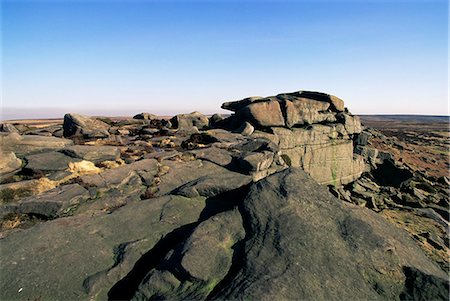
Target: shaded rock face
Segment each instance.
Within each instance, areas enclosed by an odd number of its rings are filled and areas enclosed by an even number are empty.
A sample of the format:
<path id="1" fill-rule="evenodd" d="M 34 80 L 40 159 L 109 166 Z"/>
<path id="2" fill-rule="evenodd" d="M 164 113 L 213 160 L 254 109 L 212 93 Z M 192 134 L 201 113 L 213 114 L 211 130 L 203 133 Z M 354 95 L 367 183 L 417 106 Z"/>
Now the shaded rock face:
<path id="1" fill-rule="evenodd" d="M 368 169 L 362 156 L 358 153 L 354 153 L 353 136 L 358 134 L 363 130 L 358 117 L 345 112 L 344 104 L 342 100 L 334 96 L 318 92 L 301 91 L 297 92 L 281 94 L 264 98 L 247 98 L 240 101 L 223 103 L 222 108 L 232 110 L 235 114 L 218 124 L 226 128 L 234 128 L 238 132 L 242 132 L 244 128 L 254 127 L 259 130 L 249 132 L 253 137 L 270 136 L 270 132 L 276 137 L 267 137 L 279 145 L 280 154 L 289 166 L 300 167 L 309 173 L 318 183 L 337 186 L 351 182 L 358 178 L 362 173 Z"/>
<path id="2" fill-rule="evenodd" d="M 64 115 L 64 122 L 63 126 L 64 134 L 63 132 L 64 137 L 81 136 L 85 138 L 102 138 L 107 137 L 110 135 L 108 131 L 109 125 L 104 122 L 94 118 L 77 114 L 72 113 Z"/>
<path id="3" fill-rule="evenodd" d="M 429 260 L 406 234 L 369 210 L 346 205 L 338 202 L 331 196 L 324 187 L 320 186 L 301 170 L 290 169 L 271 176 L 253 185 L 243 203 L 242 212 L 246 226 L 245 246 L 236 271 L 223 283 L 213 297 L 219 299 L 232 300 L 246 298 L 262 300 L 285 299 L 343 300 L 347 299 L 356 300 L 398 299 L 408 285 L 404 281 L 409 281 L 403 267 L 411 267 L 429 275 L 438 282 L 445 282 L 446 275 L 433 263 Z M 445 294 L 446 288 L 442 286 L 438 289 L 440 294 Z"/>

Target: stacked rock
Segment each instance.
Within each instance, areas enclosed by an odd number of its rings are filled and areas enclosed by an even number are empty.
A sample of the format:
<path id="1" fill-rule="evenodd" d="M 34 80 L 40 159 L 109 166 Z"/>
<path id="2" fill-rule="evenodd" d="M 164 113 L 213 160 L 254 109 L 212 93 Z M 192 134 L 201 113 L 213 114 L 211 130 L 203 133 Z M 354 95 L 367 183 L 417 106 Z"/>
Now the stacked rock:
<path id="1" fill-rule="evenodd" d="M 289 166 L 300 167 L 310 174 L 315 180 L 322 184 L 333 185 L 337 186 L 351 182 L 358 178 L 368 168 L 362 156 L 355 154 L 353 142 L 362 131 L 362 127 L 359 118 L 350 114 L 344 106 L 344 101 L 335 96 L 319 92 L 303 91 L 285 93 L 268 97 L 252 97 L 237 101 L 223 103 L 222 108 L 235 112 L 232 116 L 222 121 L 220 125 L 237 129 L 245 127 L 249 124 L 256 129 L 250 136 L 268 138 L 279 146 L 280 155 Z"/>

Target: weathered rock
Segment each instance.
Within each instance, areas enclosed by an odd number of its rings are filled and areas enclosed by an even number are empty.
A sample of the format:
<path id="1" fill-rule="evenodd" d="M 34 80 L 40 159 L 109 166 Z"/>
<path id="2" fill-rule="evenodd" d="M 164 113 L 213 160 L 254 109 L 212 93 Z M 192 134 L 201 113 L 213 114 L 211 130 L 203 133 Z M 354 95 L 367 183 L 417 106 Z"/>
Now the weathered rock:
<path id="1" fill-rule="evenodd" d="M 357 116 L 352 116 L 348 114 L 344 113 L 340 113 L 336 115 L 336 119 L 345 126 L 345 130 L 350 134 L 354 134 L 361 133 L 362 131 L 362 127 L 360 122 L 360 118 Z"/>
<path id="2" fill-rule="evenodd" d="M 149 200 L 132 203 L 109 214 L 93 217 L 85 215 L 63 218 L 37 225 L 29 229 L 13 233 L 2 239 L 0 246 L 2 274 L 0 285 L 0 296 L 1 300 L 33 299 L 39 296 L 44 299 L 69 300 L 107 299 L 107 293 L 116 282 L 140 267 L 135 265 L 141 256 L 153 248 L 162 237 L 183 226 L 196 222 L 205 206 L 204 198 L 191 199 L 178 196 L 167 196 Z"/>
<path id="3" fill-rule="evenodd" d="M 301 125 L 305 124 L 309 125 L 315 123 L 319 123 L 325 121 L 332 123 L 336 120 L 333 113 L 327 113 L 323 112 L 326 111 L 330 105 L 329 103 L 309 99 L 305 98 L 299 98 L 291 100 L 285 100 L 286 120 L 286 127 L 292 127 L 295 125 Z"/>
<path id="4" fill-rule="evenodd" d="M 26 156 L 25 159 L 26 163 L 25 168 L 30 169 L 36 171 L 41 171 L 46 172 L 67 170 L 69 167 L 69 163 L 73 162 L 77 162 L 81 161 L 80 159 L 67 156 L 59 152 L 51 151 L 53 152 L 48 152 L 31 155 Z"/>
<path id="5" fill-rule="evenodd" d="M 23 199 L 18 202 L 6 205 L 2 210 L 13 213 L 38 215 L 47 218 L 54 218 L 68 212 L 72 206 L 79 204 L 80 202 L 89 198 L 89 194 L 87 190 L 78 184 L 71 184 L 58 187 L 39 195 Z"/>
<path id="6" fill-rule="evenodd" d="M 263 98 L 259 96 L 252 96 L 254 97 L 249 97 L 238 101 L 226 102 L 222 104 L 221 108 L 226 110 L 230 110 L 231 111 L 236 112 L 254 102 L 257 100 L 259 100 Z"/>
<path id="7" fill-rule="evenodd" d="M 309 91 L 299 91 L 298 94 L 301 97 L 322 101 L 330 103 L 333 110 L 336 111 L 341 112 L 345 110 L 344 104 L 343 100 L 333 95 L 330 95 L 325 93 Z"/>
<path id="8" fill-rule="evenodd" d="M 191 150 L 190 153 L 192 154 L 198 159 L 209 161 L 218 165 L 225 166 L 229 165 L 232 162 L 233 158 L 229 151 L 226 150 L 221 148 L 213 147 L 207 147 L 209 148 L 204 148 L 195 150 Z"/>
<path id="9" fill-rule="evenodd" d="M 250 123 L 246 121 L 246 122 L 243 123 L 242 126 L 237 129 L 236 132 L 240 133 L 241 135 L 248 136 L 252 135 L 255 129 L 254 128 Z"/>
<path id="10" fill-rule="evenodd" d="M 1 152 L 0 150 L 0 176 L 3 176 L 7 174 L 15 171 L 21 168 L 22 162 L 21 160 L 17 158 L 15 154 L 12 152 Z"/>
<path id="11" fill-rule="evenodd" d="M 0 144 L 3 152 L 13 152 L 20 158 L 25 156 L 31 154 L 54 150 L 59 150 L 63 148 L 74 144 L 72 140 L 54 137 L 49 137 L 33 135 L 20 135 L 16 133 L 13 133 L 8 135 L 0 135 Z"/>
<path id="12" fill-rule="evenodd" d="M 226 299 L 238 299 L 243 297 L 260 300 L 287 299 L 341 300 L 348 299 L 368 300 L 389 299 L 397 299 L 407 285 L 403 267 L 412 267 L 436 278 L 446 279 L 446 275 L 437 265 L 430 261 L 406 234 L 370 210 L 341 203 L 329 194 L 325 187 L 319 185 L 304 172 L 298 169 L 291 169 L 271 176 L 253 185 L 244 202 L 243 214 L 247 219 L 246 238 L 242 256 L 236 257 L 241 259 L 236 265 L 236 270 L 211 298 Z"/>
<path id="13" fill-rule="evenodd" d="M 69 113 L 64 116 L 64 122 L 63 126 L 64 132 L 64 137 L 68 137 L 79 136 L 86 138 L 104 138 L 110 135 L 108 131 L 110 126 L 106 123 L 100 120 L 95 118 L 73 113 Z"/>
<path id="14" fill-rule="evenodd" d="M 263 151 L 261 152 L 250 152 L 245 154 L 237 160 L 241 171 L 242 170 L 245 173 L 250 174 L 253 172 L 257 172 L 268 169 L 271 165 L 274 159 L 274 154 L 269 151 Z"/>
<path id="15" fill-rule="evenodd" d="M 149 120 L 158 119 L 160 118 L 157 115 L 149 113 L 147 113 L 143 112 L 145 113 L 140 113 L 134 116 L 133 115 L 133 119 Z"/>
<path id="16" fill-rule="evenodd" d="M 195 127 L 200 130 L 208 128 L 209 124 L 209 120 L 207 116 L 204 115 L 199 112 L 193 112 L 189 114 L 180 114 L 175 116 L 170 120 L 172 124 L 173 127 L 178 129 L 181 130 L 189 130 L 194 127 Z"/>
<path id="17" fill-rule="evenodd" d="M 319 125 L 314 125 L 307 129 L 295 129 L 273 128 L 273 132 L 279 137 L 279 147 L 281 155 L 289 166 L 300 167 L 310 174 L 315 180 L 322 184 L 333 185 L 339 185 L 351 182 L 358 178 L 363 172 L 368 169 L 362 157 L 353 153 L 353 144 L 351 140 L 345 139 L 338 139 L 339 133 L 335 126 Z"/>
<path id="18" fill-rule="evenodd" d="M 81 180 L 85 185 L 94 186 L 101 188 L 107 187 L 109 188 L 118 186 L 126 183 L 131 176 L 143 174 L 145 172 L 147 172 L 146 177 L 154 177 L 158 172 L 158 165 L 157 160 L 153 159 L 145 159 L 139 161 L 109 170 L 104 171 L 103 173 L 82 176 Z"/>
<path id="19" fill-rule="evenodd" d="M 156 195 L 161 196 L 172 192 L 181 186 L 187 183 L 195 181 L 201 178 L 206 178 L 215 175 L 220 175 L 225 176 L 228 174 L 236 174 L 216 164 L 206 161 L 196 160 L 184 162 L 178 162 L 166 160 L 161 162 L 161 166 L 168 166 L 168 172 L 160 177 L 161 182 L 158 186 L 158 191 Z"/>
<path id="20" fill-rule="evenodd" d="M 243 187 L 251 182 L 252 178 L 235 172 L 231 172 L 227 171 L 226 173 L 210 175 L 201 177 L 197 179 L 187 183 L 176 189 L 172 194 L 181 195 L 187 197 L 196 197 L 200 196 L 207 197 L 213 197 L 220 194 Z"/>
<path id="21" fill-rule="evenodd" d="M 160 269 L 151 271 L 140 285 L 132 300 L 149 300 L 158 299 L 181 300 L 204 300 L 217 284 L 224 278 L 231 267 L 234 253 L 233 249 L 245 235 L 241 217 L 238 210 L 234 210 L 218 214 L 201 223 L 193 232 L 186 241 L 175 248 L 168 259 L 160 263 Z M 180 277 L 180 272 L 170 267 L 180 266 L 181 274 L 186 274 L 186 277 Z"/>
<path id="22" fill-rule="evenodd" d="M 238 111 L 239 118 L 243 121 L 249 121 L 250 123 L 260 127 L 284 126 L 285 124 L 280 105 L 279 101 L 273 100 L 266 100 L 268 101 L 254 102 Z"/>
<path id="23" fill-rule="evenodd" d="M 0 132 L 9 133 L 19 133 L 19 132 L 13 124 L 7 123 L 0 123 Z"/>
<path id="24" fill-rule="evenodd" d="M 105 161 L 114 161 L 120 159 L 120 151 L 118 147 L 112 146 L 101 146 L 79 145 L 74 145 L 76 146 L 71 146 L 64 148 L 61 152 L 67 155 L 72 157 L 90 161 L 95 163 L 99 163 Z"/>

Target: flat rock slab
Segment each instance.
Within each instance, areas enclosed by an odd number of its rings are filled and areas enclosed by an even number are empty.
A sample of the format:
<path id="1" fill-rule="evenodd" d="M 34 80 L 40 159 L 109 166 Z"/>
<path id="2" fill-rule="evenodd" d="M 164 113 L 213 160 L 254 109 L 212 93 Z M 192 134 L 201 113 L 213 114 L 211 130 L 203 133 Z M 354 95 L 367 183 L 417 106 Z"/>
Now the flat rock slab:
<path id="1" fill-rule="evenodd" d="M 252 182 L 252 177 L 243 175 L 238 173 L 228 171 L 218 174 L 204 176 L 183 185 L 174 191 L 174 194 L 180 195 L 188 197 L 196 197 L 200 196 L 209 197 L 213 197 L 229 191 L 231 191 L 242 187 Z"/>
<path id="2" fill-rule="evenodd" d="M 111 214 L 95 217 L 79 216 L 63 218 L 37 225 L 29 229 L 15 232 L 2 240 L 0 246 L 2 274 L 0 285 L 0 300 L 33 300 L 40 298 L 47 300 L 85 300 L 92 299 L 105 300 L 109 289 L 129 272 L 143 254 L 152 248 L 161 238 L 179 227 L 196 222 L 205 206 L 204 198 L 191 199 L 178 196 L 167 196 L 133 203 L 115 211 Z"/>
<path id="3" fill-rule="evenodd" d="M 289 169 L 266 178 L 252 185 L 243 205 L 244 224 L 248 225 L 246 229 L 246 240 L 241 261 L 235 265 L 240 269 L 222 285 L 222 289 L 214 296 L 208 297 L 229 300 L 235 300 L 244 297 L 253 300 L 386 300 L 398 299 L 408 285 L 405 281 L 407 277 L 404 271 L 405 267 L 412 267 L 435 279 L 445 280 L 447 275 L 421 251 L 415 243 L 401 230 L 370 210 L 340 202 L 329 193 L 326 188 L 318 184 L 301 169 Z M 422 296 L 430 297 L 429 292 L 421 292 Z"/>
<path id="4" fill-rule="evenodd" d="M 4 211 L 23 214 L 31 214 L 49 218 L 54 218 L 62 214 L 73 205 L 77 204 L 81 201 L 89 198 L 89 192 L 81 186 L 77 184 L 69 184 L 52 189 L 40 195 L 23 199 L 16 203 L 5 205 Z"/>
<path id="5" fill-rule="evenodd" d="M 20 135 L 16 133 L 12 133 L 8 135 L 0 135 L 0 144 L 4 152 L 13 152 L 19 157 L 23 157 L 27 155 L 32 154 L 54 150 L 59 150 L 63 148 L 74 144 L 72 140 L 54 137 L 41 136 L 35 135 Z"/>
<path id="6" fill-rule="evenodd" d="M 61 152 L 69 156 L 93 162 L 98 163 L 105 161 L 114 161 L 120 159 L 120 151 L 118 147 L 112 146 L 101 146 L 79 145 L 75 145 L 64 148 Z"/>
<path id="7" fill-rule="evenodd" d="M 106 187 L 113 187 L 119 185 L 127 179 L 133 173 L 146 172 L 145 177 L 155 176 L 158 172 L 158 164 L 157 160 L 153 159 L 144 159 L 136 162 L 118 167 L 104 172 L 99 174 L 81 176 L 81 180 L 84 184 L 101 188 Z"/>
<path id="8" fill-rule="evenodd" d="M 193 186 L 189 188 L 185 187 L 186 191 L 180 192 L 181 193 L 185 193 L 189 195 L 199 193 L 192 190 L 196 186 L 204 193 L 206 193 L 207 179 L 209 177 L 214 177 L 214 179 L 220 179 L 221 176 L 225 178 L 234 175 L 240 178 L 238 182 L 243 184 L 247 181 L 238 174 L 228 170 L 227 169 L 208 161 L 196 160 L 184 162 L 171 161 L 167 160 L 161 162 L 162 165 L 168 167 L 169 171 L 161 177 L 161 182 L 158 186 L 158 190 L 157 195 L 159 196 L 174 192 L 178 188 L 188 183 Z M 210 183 L 209 187 L 211 188 L 214 183 L 208 182 Z M 203 184 L 201 183 L 200 178 L 203 178 Z M 222 184 L 218 183 L 216 184 L 219 186 Z M 213 192 L 211 190 L 208 194 Z M 191 192 L 187 192 L 188 189 Z M 203 188 L 199 187 L 203 186 Z"/>
<path id="9" fill-rule="evenodd" d="M 61 171 L 69 169 L 69 163 L 74 162 L 80 162 L 80 159 L 70 157 L 63 154 L 59 152 L 53 151 L 51 152 L 42 153 L 26 156 L 25 159 L 27 163 L 25 167 L 32 170 L 42 171 L 46 172 L 47 171 Z"/>

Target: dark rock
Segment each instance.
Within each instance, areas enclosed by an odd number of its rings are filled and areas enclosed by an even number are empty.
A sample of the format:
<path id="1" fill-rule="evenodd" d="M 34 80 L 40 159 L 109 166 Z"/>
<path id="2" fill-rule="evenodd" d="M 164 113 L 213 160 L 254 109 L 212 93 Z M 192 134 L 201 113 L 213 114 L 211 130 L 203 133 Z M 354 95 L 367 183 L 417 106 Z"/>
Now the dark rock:
<path id="1" fill-rule="evenodd" d="M 364 131 L 360 133 L 356 135 L 355 134 L 354 140 L 355 144 L 361 146 L 365 146 L 367 145 L 369 140 L 371 136 L 372 135 L 368 132 Z"/>
<path id="2" fill-rule="evenodd" d="M 244 296 L 251 299 L 287 299 L 342 300 L 346 299 L 359 300 L 396 299 L 403 290 L 403 275 L 402 266 L 410 266 L 437 277 L 446 277 L 442 270 L 429 260 L 405 233 L 368 209 L 360 208 L 337 201 L 324 187 L 319 185 L 303 171 L 290 169 L 268 177 L 254 184 L 244 202 L 243 210 L 244 224 L 247 224 L 244 251 L 237 269 L 211 298 L 228 299 L 238 299 Z"/>
<path id="3" fill-rule="evenodd" d="M 156 299 L 181 300 L 205 300 L 217 284 L 224 278 L 231 267 L 235 251 L 235 246 L 246 236 L 242 223 L 242 219 L 237 209 L 215 215 L 197 226 L 187 240 L 179 245 L 170 253 L 169 257 L 159 264 L 158 268 L 148 274 L 139 286 L 138 290 L 134 295 L 133 300 L 152 300 Z"/>
<path id="4" fill-rule="evenodd" d="M 69 213 L 70 208 L 89 198 L 89 194 L 87 190 L 78 184 L 69 184 L 52 189 L 40 195 L 27 198 L 15 203 L 6 205 L 4 210 L 15 213 L 36 215 L 47 218 L 54 218 Z"/>
<path id="5" fill-rule="evenodd" d="M 67 156 L 59 152 L 52 151 L 54 152 L 50 152 L 42 153 L 31 155 L 25 157 L 26 164 L 25 168 L 36 171 L 41 171 L 45 172 L 54 171 L 61 171 L 69 169 L 69 163 L 73 162 L 77 162 L 81 161 L 80 159 Z"/>
<path id="6" fill-rule="evenodd" d="M 445 279 L 437 277 L 433 275 L 429 275 L 415 268 L 411 267 L 404 267 L 404 272 L 406 277 L 405 284 L 405 288 L 400 296 L 400 300 L 409 301 L 413 301 L 443 300 L 447 300 L 449 295 L 449 281 Z"/>
<path id="7" fill-rule="evenodd" d="M 104 138 L 110 135 L 108 131 L 110 126 L 106 123 L 98 119 L 73 113 L 69 113 L 64 116 L 64 122 L 63 127 L 64 133 L 64 137 L 80 136 L 84 138 Z"/>
<path id="8" fill-rule="evenodd" d="M 37 296 L 44 299 L 70 300 L 107 299 L 107 292 L 121 279 L 131 273 L 130 278 L 141 265 L 147 267 L 145 260 L 139 261 L 141 257 L 152 249 L 165 236 L 183 226 L 196 222 L 205 207 L 205 198 L 190 199 L 179 196 L 167 196 L 150 200 L 131 203 L 109 214 L 92 217 L 85 215 L 63 218 L 37 225 L 29 229 L 13 233 L 2 239 L 0 246 L 2 274 L 0 285 L 0 300 L 33 299 Z"/>
<path id="9" fill-rule="evenodd" d="M 248 136 L 252 135 L 255 129 L 254 128 L 250 123 L 246 121 L 246 122 L 243 123 L 242 126 L 237 129 L 236 132 L 240 133 L 241 135 Z"/>
<path id="10" fill-rule="evenodd" d="M 192 134 L 187 140 L 186 140 L 182 142 L 181 146 L 182 148 L 190 150 L 195 149 L 200 147 L 204 147 L 207 145 L 217 142 L 219 142 L 219 140 L 213 136 L 205 132 L 201 133 Z"/>
<path id="11" fill-rule="evenodd" d="M 390 186 L 399 188 L 402 182 L 406 181 L 412 178 L 413 174 L 409 170 L 405 168 L 401 168 L 397 166 L 390 160 L 385 160 L 382 164 L 378 165 L 377 169 L 373 170 L 373 174 L 377 182 L 385 186 Z"/>
<path id="12" fill-rule="evenodd" d="M 263 98 L 259 96 L 252 96 L 254 97 L 249 97 L 238 101 L 226 102 L 222 104 L 221 108 L 226 110 L 230 110 L 231 111 L 236 112 L 249 105 L 254 102 Z"/>
<path id="13" fill-rule="evenodd" d="M 157 115 L 148 113 L 141 113 L 139 114 L 138 114 L 134 116 L 133 115 L 133 119 L 149 120 L 158 119 L 160 118 Z"/>

